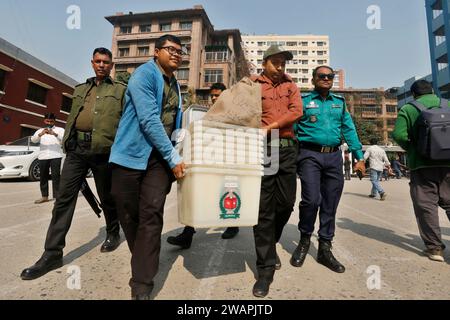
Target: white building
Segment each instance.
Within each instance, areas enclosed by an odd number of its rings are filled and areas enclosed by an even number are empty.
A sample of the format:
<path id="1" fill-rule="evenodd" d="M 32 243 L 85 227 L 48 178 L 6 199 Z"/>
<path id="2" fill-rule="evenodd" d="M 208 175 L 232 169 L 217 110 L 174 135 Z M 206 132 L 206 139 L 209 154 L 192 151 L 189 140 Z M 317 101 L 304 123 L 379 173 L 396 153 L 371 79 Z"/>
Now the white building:
<path id="1" fill-rule="evenodd" d="M 262 72 L 263 53 L 273 44 L 277 44 L 292 52 L 294 59 L 290 61 L 287 61 L 286 72 L 290 75 L 300 88 L 312 88 L 311 80 L 313 69 L 320 65 L 330 65 L 330 56 L 329 37 L 324 35 L 242 35 L 243 45 L 245 55 L 250 64 L 250 72 L 253 74 L 258 74 Z"/>

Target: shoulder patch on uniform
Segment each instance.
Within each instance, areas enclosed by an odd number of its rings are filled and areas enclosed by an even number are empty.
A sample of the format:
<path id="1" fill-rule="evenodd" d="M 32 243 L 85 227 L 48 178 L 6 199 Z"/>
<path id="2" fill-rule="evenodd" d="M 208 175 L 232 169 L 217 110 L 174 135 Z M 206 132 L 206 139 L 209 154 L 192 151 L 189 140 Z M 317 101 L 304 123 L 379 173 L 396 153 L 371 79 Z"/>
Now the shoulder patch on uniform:
<path id="1" fill-rule="evenodd" d="M 345 100 L 344 96 L 338 94 L 332 93 L 332 97 L 333 96 L 340 99 Z"/>
<path id="2" fill-rule="evenodd" d="M 118 84 L 122 85 L 126 87 L 127 85 L 127 84 L 121 81 L 114 80 L 115 83 Z"/>

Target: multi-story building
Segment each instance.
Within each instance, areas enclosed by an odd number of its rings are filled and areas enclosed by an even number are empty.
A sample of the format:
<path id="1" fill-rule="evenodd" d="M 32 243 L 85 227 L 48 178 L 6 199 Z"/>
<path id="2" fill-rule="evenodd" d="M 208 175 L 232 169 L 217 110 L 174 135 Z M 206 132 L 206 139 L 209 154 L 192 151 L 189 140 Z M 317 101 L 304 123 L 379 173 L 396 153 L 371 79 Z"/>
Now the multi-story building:
<path id="1" fill-rule="evenodd" d="M 273 44 L 277 44 L 292 52 L 294 59 L 286 63 L 286 72 L 290 75 L 300 88 L 312 88 L 311 80 L 312 76 L 312 70 L 319 65 L 330 65 L 330 54 L 329 37 L 322 35 L 243 35 L 242 38 L 244 45 L 245 54 L 250 66 L 250 72 L 253 74 L 258 74 L 262 72 L 263 53 Z"/>
<path id="2" fill-rule="evenodd" d="M 202 6 L 198 5 L 191 9 L 158 12 L 118 14 L 106 18 L 114 27 L 112 49 L 114 55 L 115 68 L 113 74 L 125 71 L 131 73 L 139 66 L 153 57 L 156 39 L 165 34 L 171 34 L 180 38 L 186 53 L 183 58 L 182 66 L 178 71 L 176 76 L 180 83 L 182 92 L 185 97 L 195 94 L 199 103 L 207 103 L 209 88 L 212 83 L 223 82 L 228 88 L 248 74 L 248 68 L 241 45 L 242 41 L 240 31 L 236 29 L 224 30 L 215 30 Z"/>
<path id="3" fill-rule="evenodd" d="M 449 65 L 450 41 L 447 41 L 450 35 L 450 0 L 426 0 L 426 11 L 428 23 L 428 28 L 431 60 L 433 81 L 435 92 L 446 98 L 450 98 L 450 70 Z"/>
<path id="4" fill-rule="evenodd" d="M 404 82 L 403 86 L 389 89 L 389 91 L 396 95 L 398 103 L 398 108 L 400 108 L 413 100 L 413 96 L 410 88 L 415 81 L 420 80 L 425 80 L 431 83 L 433 83 L 433 77 L 430 73 L 430 75 L 420 78 L 413 77 L 405 81 Z"/>
<path id="5" fill-rule="evenodd" d="M 71 78 L 40 60 L 1 38 L 0 39 L 0 144 L 13 141 L 22 137 L 32 135 L 35 131 L 43 126 L 44 113 L 54 113 L 60 126 L 65 126 L 66 120 L 71 108 L 73 91 L 77 81 Z"/>
<path id="6" fill-rule="evenodd" d="M 335 73 L 335 78 L 333 82 L 333 90 L 341 90 L 345 89 L 345 73 L 343 69 L 339 69 L 334 71 Z"/>

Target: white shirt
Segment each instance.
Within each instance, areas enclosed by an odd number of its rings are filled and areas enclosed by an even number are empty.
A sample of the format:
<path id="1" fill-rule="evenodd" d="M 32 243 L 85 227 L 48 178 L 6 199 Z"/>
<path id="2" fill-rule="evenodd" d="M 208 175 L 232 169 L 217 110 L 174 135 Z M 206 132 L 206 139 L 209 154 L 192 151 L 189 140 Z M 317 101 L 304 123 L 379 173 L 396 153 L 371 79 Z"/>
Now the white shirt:
<path id="1" fill-rule="evenodd" d="M 369 147 L 366 151 L 364 155 L 365 160 L 369 159 L 370 164 L 370 168 L 379 171 L 383 171 L 384 167 L 386 166 L 390 166 L 390 163 L 388 159 L 385 151 L 380 147 L 376 145 L 374 145 Z"/>
<path id="2" fill-rule="evenodd" d="M 44 128 L 37 130 L 35 134 L 31 138 L 32 143 L 40 143 L 40 152 L 38 158 L 40 160 L 45 160 L 61 158 L 63 157 L 63 152 L 61 146 L 62 141 L 64 134 L 64 129 L 59 127 L 53 126 L 55 127 L 50 128 L 58 135 L 56 136 L 48 134 L 44 134 L 41 138 L 39 135 L 44 129 Z"/>

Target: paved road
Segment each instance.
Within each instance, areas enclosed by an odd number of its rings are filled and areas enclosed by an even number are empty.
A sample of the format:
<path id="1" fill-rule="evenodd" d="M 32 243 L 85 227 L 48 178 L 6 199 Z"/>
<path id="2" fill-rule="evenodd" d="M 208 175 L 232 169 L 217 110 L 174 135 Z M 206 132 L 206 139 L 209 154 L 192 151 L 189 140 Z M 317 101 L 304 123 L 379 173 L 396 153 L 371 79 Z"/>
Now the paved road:
<path id="1" fill-rule="evenodd" d="M 268 299 L 450 299 L 450 254 L 446 251 L 444 263 L 434 262 L 422 255 L 423 244 L 419 236 L 409 197 L 407 180 L 393 180 L 383 183 L 389 197 L 385 202 L 368 198 L 370 181 L 354 179 L 346 185 L 338 211 L 337 229 L 333 252 L 348 269 L 344 274 L 336 274 L 316 263 L 317 243 L 315 238 L 303 268 L 290 267 L 289 259 L 298 242 L 298 233 L 296 225 L 298 218 L 298 207 L 286 227 L 278 249 L 283 265 L 281 270 L 277 272 Z M 40 256 L 51 215 L 52 203 L 36 205 L 32 202 L 40 196 L 38 183 L 19 181 L 3 182 L 0 187 L 0 299 L 129 299 L 130 256 L 125 241 L 115 252 L 107 254 L 100 253 L 99 248 L 105 237 L 104 220 L 96 218 L 83 198 L 79 198 L 73 224 L 68 236 L 63 267 L 37 280 L 28 282 L 20 280 L 19 276 L 22 269 L 34 263 Z M 253 235 L 251 228 L 242 228 L 238 236 L 231 240 L 223 240 L 219 237 L 223 229 L 199 229 L 190 250 L 179 250 L 165 243 L 167 236 L 178 234 L 183 227 L 177 222 L 176 191 L 175 185 L 167 200 L 161 252 L 160 271 L 156 279 L 154 294 L 155 299 L 183 300 L 198 299 L 253 299 L 251 291 L 254 282 L 255 262 Z M 450 222 L 441 210 L 441 225 L 445 242 L 450 246 Z M 72 270 L 80 270 L 80 290 L 70 276 Z"/>

